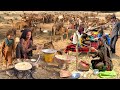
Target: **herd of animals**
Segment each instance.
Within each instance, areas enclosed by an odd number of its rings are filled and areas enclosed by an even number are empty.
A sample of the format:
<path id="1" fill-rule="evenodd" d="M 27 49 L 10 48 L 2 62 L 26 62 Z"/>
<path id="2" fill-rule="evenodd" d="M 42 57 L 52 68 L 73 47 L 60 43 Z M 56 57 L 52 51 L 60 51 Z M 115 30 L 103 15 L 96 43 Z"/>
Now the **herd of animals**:
<path id="1" fill-rule="evenodd" d="M 68 26 L 75 26 L 79 21 L 77 20 L 81 20 L 83 24 L 84 28 L 88 28 L 89 26 L 94 27 L 95 27 L 106 24 L 107 23 L 109 23 L 111 15 L 110 14 L 105 16 L 105 19 L 101 19 L 97 17 L 99 13 L 95 14 L 93 13 L 87 14 L 89 13 L 77 14 L 73 14 L 63 13 L 65 14 L 59 13 L 51 14 L 45 13 L 39 14 L 29 13 L 31 14 L 25 13 L 19 16 L 22 18 L 20 20 L 16 22 L 12 19 L 9 20 L 9 22 L 11 22 L 14 35 L 16 36 L 16 32 L 17 30 L 21 31 L 26 26 L 28 26 L 32 31 L 33 36 L 37 35 L 36 29 L 37 31 L 38 29 L 40 34 L 41 33 L 43 29 L 42 30 L 41 23 L 42 25 L 46 24 L 50 24 L 52 23 L 53 25 L 51 27 L 52 36 L 59 35 L 61 36 L 61 39 L 63 39 L 63 35 L 66 34 L 67 36 L 67 40 L 68 38 L 69 29 L 74 29 L 76 28 L 72 28 Z M 48 46 L 46 45 L 48 44 L 52 45 L 52 41 L 49 42 L 44 44 L 44 46 Z M 63 18 L 58 18 L 61 16 Z M 67 23 L 67 27 L 66 25 Z"/>

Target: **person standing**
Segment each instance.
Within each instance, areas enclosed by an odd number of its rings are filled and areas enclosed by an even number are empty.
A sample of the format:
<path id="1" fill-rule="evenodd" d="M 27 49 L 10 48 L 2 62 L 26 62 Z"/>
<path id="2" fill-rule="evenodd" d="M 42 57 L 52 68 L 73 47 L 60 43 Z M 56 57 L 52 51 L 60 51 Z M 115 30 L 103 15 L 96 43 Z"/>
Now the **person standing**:
<path id="1" fill-rule="evenodd" d="M 4 40 L 2 44 L 2 50 L 3 62 L 2 60 L 3 64 L 3 68 L 1 69 L 5 69 L 12 68 L 13 67 L 12 63 L 13 61 L 13 57 L 15 57 L 14 50 L 15 52 L 15 44 L 14 39 L 14 35 L 12 30 L 8 30 L 6 34 L 6 38 Z"/>
<path id="2" fill-rule="evenodd" d="M 115 47 L 116 47 L 116 43 L 118 39 L 118 37 L 120 34 L 120 22 L 116 20 L 118 19 L 115 17 L 117 16 L 113 15 L 112 14 L 111 21 L 113 25 L 112 30 L 110 35 L 111 37 L 111 41 L 110 46 L 113 56 L 116 52 Z"/>

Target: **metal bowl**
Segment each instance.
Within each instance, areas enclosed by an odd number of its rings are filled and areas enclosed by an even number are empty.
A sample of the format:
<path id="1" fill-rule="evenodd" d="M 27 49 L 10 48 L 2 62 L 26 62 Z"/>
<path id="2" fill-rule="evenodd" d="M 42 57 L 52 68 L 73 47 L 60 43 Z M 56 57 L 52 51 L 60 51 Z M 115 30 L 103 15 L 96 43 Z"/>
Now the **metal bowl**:
<path id="1" fill-rule="evenodd" d="M 73 73 L 71 77 L 71 79 L 78 79 L 80 77 L 80 73 Z"/>
<path id="2" fill-rule="evenodd" d="M 42 52 L 47 53 L 52 53 L 50 54 L 55 53 L 58 51 L 54 49 L 42 49 Z"/>
<path id="3" fill-rule="evenodd" d="M 37 60 L 35 59 L 31 59 L 32 62 L 35 62 Z"/>
<path id="4" fill-rule="evenodd" d="M 94 69 L 93 73 L 95 74 L 93 75 L 98 75 L 99 73 L 99 69 Z"/>

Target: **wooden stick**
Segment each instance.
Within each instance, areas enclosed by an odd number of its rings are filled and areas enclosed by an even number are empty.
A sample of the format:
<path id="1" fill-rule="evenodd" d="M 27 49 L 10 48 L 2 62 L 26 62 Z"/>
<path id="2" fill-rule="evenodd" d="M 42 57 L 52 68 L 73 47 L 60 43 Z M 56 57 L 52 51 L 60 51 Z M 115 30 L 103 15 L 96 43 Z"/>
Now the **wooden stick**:
<path id="1" fill-rule="evenodd" d="M 78 69 L 78 64 L 77 66 L 78 62 L 78 37 L 76 32 L 77 41 L 76 46 L 76 72 Z"/>

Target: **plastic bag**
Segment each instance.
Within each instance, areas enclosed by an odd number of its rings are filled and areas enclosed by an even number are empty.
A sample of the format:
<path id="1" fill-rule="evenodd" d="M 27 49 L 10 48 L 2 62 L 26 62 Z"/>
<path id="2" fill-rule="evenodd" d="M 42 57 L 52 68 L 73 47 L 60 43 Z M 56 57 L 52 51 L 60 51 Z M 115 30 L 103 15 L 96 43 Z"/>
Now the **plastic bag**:
<path id="1" fill-rule="evenodd" d="M 112 78 L 116 76 L 116 72 L 114 71 L 103 71 L 105 72 L 102 71 L 100 72 L 99 72 L 98 76 L 101 78 Z"/>

